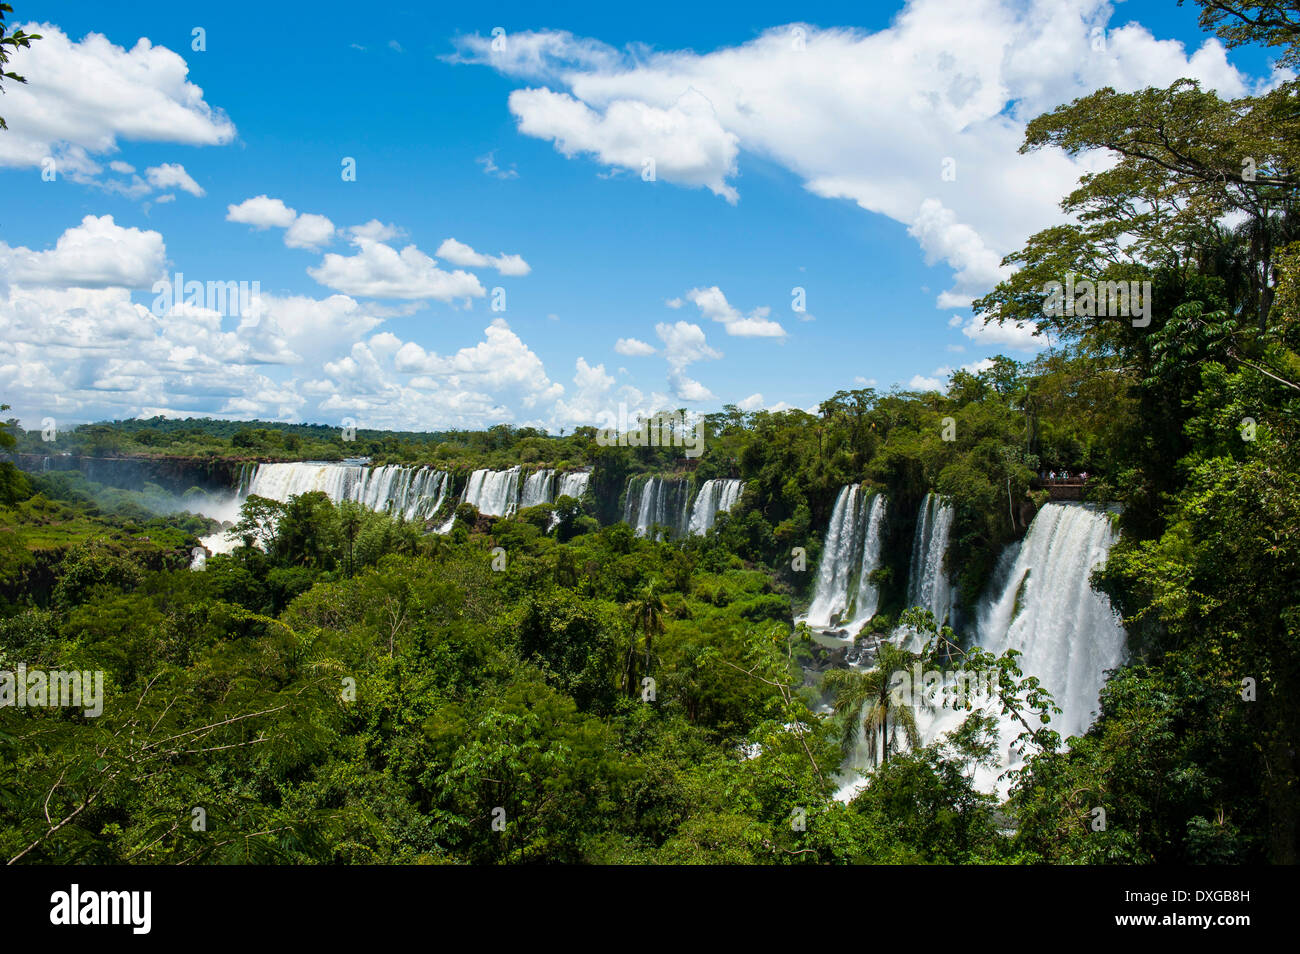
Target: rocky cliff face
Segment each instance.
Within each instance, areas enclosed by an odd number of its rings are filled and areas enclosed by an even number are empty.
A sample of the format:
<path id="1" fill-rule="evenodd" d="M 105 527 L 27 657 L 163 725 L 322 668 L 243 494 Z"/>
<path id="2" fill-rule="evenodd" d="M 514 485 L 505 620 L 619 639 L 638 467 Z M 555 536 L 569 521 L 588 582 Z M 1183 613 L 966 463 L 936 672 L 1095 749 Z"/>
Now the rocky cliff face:
<path id="1" fill-rule="evenodd" d="M 95 457 L 71 454 L 16 454 L 13 459 L 19 468 L 30 473 L 53 471 L 79 471 L 89 480 L 108 486 L 128 490 L 142 490 L 146 484 L 153 484 L 179 496 L 195 486 L 208 493 L 228 491 L 237 487 L 246 462 L 226 459 L 173 457 Z"/>

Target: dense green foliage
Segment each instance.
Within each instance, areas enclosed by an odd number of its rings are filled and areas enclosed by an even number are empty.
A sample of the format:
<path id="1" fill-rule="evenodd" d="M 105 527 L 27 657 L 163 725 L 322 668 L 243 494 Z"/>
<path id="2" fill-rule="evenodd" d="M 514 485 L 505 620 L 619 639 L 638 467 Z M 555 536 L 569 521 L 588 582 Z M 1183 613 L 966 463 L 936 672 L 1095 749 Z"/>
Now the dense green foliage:
<path id="1" fill-rule="evenodd" d="M 1300 232 L 1297 227 L 1298 82 L 1229 103 L 1185 80 L 1166 90 L 1102 91 L 1031 122 L 1024 148 L 1106 149 L 1117 161 L 1063 200 L 1077 221 L 1040 232 L 1008 260 L 1016 272 L 975 306 L 990 321 L 1033 321 L 1054 345 L 1037 360 L 954 374 L 945 393 L 839 391 L 812 413 L 724 410 L 705 419 L 705 455 L 692 463 L 675 447 L 602 447 L 590 427 L 557 437 L 526 429 L 430 435 L 359 432 L 355 443 L 321 426 L 156 420 L 85 426 L 49 442 L 0 429 L 0 451 L 332 460 L 359 454 L 456 470 L 517 464 L 594 467 L 590 496 L 493 521 L 462 505 L 447 536 L 313 492 L 282 502 L 249 497 L 233 534 L 245 544 L 189 570 L 190 549 L 211 523 L 185 514 L 158 515 L 152 494 L 113 493 L 70 475 L 27 475 L 0 461 L 0 666 L 104 672 L 103 715 L 68 708 L 0 707 L 0 857 L 27 862 L 132 862 L 1201 863 L 1296 862 L 1300 806 Z M 947 561 L 967 609 L 985 588 L 997 556 L 1032 518 L 1039 471 L 1089 470 L 1092 497 L 1121 504 L 1121 539 L 1094 578 L 1125 621 L 1130 658 L 1103 689 L 1101 715 L 1084 737 L 1064 741 L 1028 717 L 1054 705 L 1012 652 L 997 659 L 905 604 L 906 570 L 917 505 L 929 491 L 949 496 L 957 512 Z M 920 653 L 883 643 L 873 671 L 838 670 L 810 686 L 825 654 L 790 620 L 807 593 L 836 490 L 855 481 L 889 493 L 892 512 L 874 634 L 899 619 L 924 638 Z M 914 717 L 888 696 L 889 676 L 914 663 L 997 673 L 1001 709 L 1022 723 L 1026 758 L 1004 803 L 974 787 L 972 768 L 995 764 L 989 718 L 974 712 L 948 737 L 920 747 Z M 617 519 L 630 476 L 740 477 L 745 493 L 709 534 L 677 542 L 641 539 Z M 1116 315 L 1045 315 L 1044 286 L 1066 278 L 1151 282 L 1150 323 Z M 1266 43 L 1294 62 L 1300 29 L 1283 5 L 1203 3 L 1203 23 L 1232 43 Z M 848 805 L 835 801 L 848 746 L 862 732 L 880 764 Z"/>

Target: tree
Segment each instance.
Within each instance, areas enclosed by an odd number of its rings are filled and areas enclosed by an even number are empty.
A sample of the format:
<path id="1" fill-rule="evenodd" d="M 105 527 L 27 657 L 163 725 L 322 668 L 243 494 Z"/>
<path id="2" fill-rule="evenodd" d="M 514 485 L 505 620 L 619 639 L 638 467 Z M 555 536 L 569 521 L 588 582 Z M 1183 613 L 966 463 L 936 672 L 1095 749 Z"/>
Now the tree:
<path id="1" fill-rule="evenodd" d="M 268 552 L 274 539 L 277 525 L 285 510 L 285 505 L 273 499 L 250 494 L 241 505 L 240 519 L 228 532 L 229 536 L 241 540 L 245 547 L 257 546 Z"/>
<path id="2" fill-rule="evenodd" d="M 26 84 L 26 78 L 12 71 L 5 71 L 2 66 L 9 61 L 11 54 L 21 48 L 29 48 L 31 41 L 42 39 L 41 35 L 27 34 L 20 28 L 6 36 L 6 25 L 4 21 L 6 14 L 12 14 L 13 10 L 9 3 L 0 3 L 0 93 L 3 93 L 3 79 Z M 0 130 L 8 129 L 4 119 L 0 116 Z"/>
<path id="3" fill-rule="evenodd" d="M 357 537 L 364 523 L 365 509 L 362 505 L 354 501 L 341 501 L 338 506 L 338 516 L 339 528 L 347 548 L 346 553 L 346 573 L 350 578 L 354 572 L 354 553 Z"/>
<path id="4" fill-rule="evenodd" d="M 893 694 L 896 673 L 906 671 L 918 657 L 884 640 L 879 647 L 875 667 L 865 672 L 848 669 L 833 669 L 824 676 L 823 686 L 834 694 L 833 711 L 844 719 L 844 744 L 846 751 L 855 743 L 859 726 L 863 732 L 870 759 L 878 765 L 886 764 L 897 745 L 900 735 L 912 750 L 921 745 L 914 710 L 909 705 L 896 705 Z"/>
<path id="5" fill-rule="evenodd" d="M 665 630 L 663 619 L 665 605 L 654 584 L 650 582 L 644 585 L 634 600 L 627 605 L 631 623 L 631 640 L 629 645 L 625 670 L 626 690 L 629 696 L 634 696 L 637 688 L 636 665 L 636 654 L 637 634 L 640 633 L 644 645 L 642 673 L 648 675 L 652 668 L 654 636 L 663 634 Z"/>
<path id="6" fill-rule="evenodd" d="M 1300 7 L 1292 0 L 1265 0 L 1261 2 L 1233 2 L 1229 0 L 1196 0 L 1202 9 L 1199 19 L 1200 26 L 1217 34 L 1229 48 L 1252 44 L 1273 47 L 1284 47 L 1277 65 L 1293 69 L 1300 65 Z"/>
<path id="7" fill-rule="evenodd" d="M 9 461 L 0 461 L 0 505 L 9 505 L 26 496 L 31 492 L 29 482 L 15 464 Z M 0 424 L 0 453 L 8 453 L 17 445 L 17 439 L 10 429 L 16 427 L 18 422 L 15 418 Z M 0 404 L 0 412 L 8 410 L 10 406 L 6 404 Z"/>
<path id="8" fill-rule="evenodd" d="M 277 525 L 270 552 L 273 558 L 285 565 L 306 567 L 318 570 L 330 570 L 335 564 L 340 534 L 337 509 L 324 491 L 310 491 L 290 498 Z"/>

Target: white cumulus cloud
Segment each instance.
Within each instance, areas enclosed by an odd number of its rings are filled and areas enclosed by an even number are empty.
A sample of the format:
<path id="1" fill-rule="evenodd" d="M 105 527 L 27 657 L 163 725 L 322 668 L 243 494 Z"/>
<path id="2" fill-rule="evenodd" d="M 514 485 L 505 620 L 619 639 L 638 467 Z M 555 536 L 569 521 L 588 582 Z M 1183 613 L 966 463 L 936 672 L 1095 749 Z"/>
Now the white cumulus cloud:
<path id="1" fill-rule="evenodd" d="M 228 206 L 226 221 L 248 224 L 258 229 L 266 229 L 271 227 L 290 228 L 297 216 L 297 212 L 278 198 L 270 198 L 264 194 Z"/>
<path id="2" fill-rule="evenodd" d="M 1175 41 L 1158 39 L 1137 22 L 1110 27 L 1116 7 L 1104 0 L 909 0 L 885 28 L 874 31 L 795 24 L 772 27 L 744 43 L 703 52 L 632 47 L 625 51 L 555 30 L 510 34 L 507 51 L 492 51 L 486 37 L 461 38 L 456 60 L 487 65 L 506 75 L 547 86 L 513 90 L 507 100 L 521 133 L 551 141 L 566 156 L 590 155 L 606 166 L 640 172 L 644 158 L 656 157 L 657 178 L 684 186 L 702 186 L 734 202 L 741 151 L 788 169 L 816 196 L 846 200 L 905 225 L 930 261 L 945 263 L 957 273 L 954 287 L 937 298 L 940 308 L 967 303 L 1002 274 L 998 262 L 1036 230 L 1063 219 L 1057 203 L 1083 172 L 1101 168 L 1107 160 L 1095 154 L 1071 158 L 1056 150 L 1017 153 L 1030 118 L 1105 85 L 1126 92 L 1191 76 L 1226 97 L 1242 96 L 1251 85 L 1228 61 L 1219 40 L 1207 37 L 1194 51 Z"/>
<path id="3" fill-rule="evenodd" d="M 454 300 L 485 296 L 486 292 L 476 276 L 461 270 L 449 272 L 440 269 L 434 259 L 422 252 L 414 245 L 408 245 L 400 251 L 380 242 L 359 237 L 352 240 L 358 251 L 349 257 L 332 252 L 326 255 L 319 266 L 307 269 L 308 274 L 321 284 L 349 295 L 378 298 L 431 299 L 447 302 Z"/>
<path id="4" fill-rule="evenodd" d="M 768 319 L 770 308 L 763 306 L 756 308 L 746 316 L 730 304 L 718 285 L 707 288 L 696 288 L 687 292 L 685 297 L 696 305 L 702 316 L 724 324 L 728 335 L 740 337 L 763 337 L 782 338 L 786 336 L 786 331 L 778 322 Z"/>
<path id="5" fill-rule="evenodd" d="M 635 338 L 618 338 L 613 349 L 619 354 L 627 356 L 648 356 L 656 353 L 656 349 L 650 344 Z"/>
<path id="6" fill-rule="evenodd" d="M 492 267 L 504 276 L 517 277 L 528 275 L 531 269 L 521 256 L 517 254 L 490 256 L 475 251 L 472 247 L 453 238 L 447 238 L 438 248 L 434 255 L 456 265 L 467 267 Z"/>
<path id="7" fill-rule="evenodd" d="M 335 227 L 329 218 L 319 214 L 301 213 L 287 229 L 284 240 L 286 246 L 296 248 L 316 248 L 331 243 L 335 235 Z"/>
<path id="8" fill-rule="evenodd" d="M 734 204 L 740 195 L 726 180 L 735 173 L 738 137 L 723 128 L 706 99 L 693 91 L 662 107 L 631 99 L 614 101 L 597 110 L 568 94 L 545 88 L 516 90 L 509 96 L 509 107 L 524 134 L 552 141 L 560 154 L 570 157 L 580 153 L 592 154 L 602 165 L 637 172 L 644 179 L 663 180 L 685 186 L 704 187 Z"/>
<path id="9" fill-rule="evenodd" d="M 119 140 L 205 145 L 224 145 L 235 137 L 235 127 L 222 111 L 205 102 L 203 90 L 188 80 L 188 65 L 182 56 L 143 37 L 128 50 L 93 32 L 76 42 L 54 23 L 26 23 L 22 29 L 43 36 L 29 48 L 15 51 L 7 68 L 28 77 L 28 84 L 6 83 L 3 112 L 10 130 L 0 137 L 0 166 L 36 166 L 52 156 L 61 172 L 83 182 L 103 171 L 94 157 L 117 153 Z"/>
<path id="10" fill-rule="evenodd" d="M 64 230 L 52 250 L 34 251 L 25 247 L 11 247 L 0 241 L 0 274 L 13 284 L 47 286 L 53 288 L 143 288 L 151 286 L 163 273 L 166 257 L 163 236 L 158 232 L 118 226 L 111 215 L 100 216 L 86 215 L 80 225 Z"/>
<path id="11" fill-rule="evenodd" d="M 183 165 L 176 163 L 166 163 L 146 169 L 146 177 L 149 183 L 154 189 L 161 190 L 176 188 L 198 197 L 204 196 L 205 192 L 192 177 L 188 174 Z"/>

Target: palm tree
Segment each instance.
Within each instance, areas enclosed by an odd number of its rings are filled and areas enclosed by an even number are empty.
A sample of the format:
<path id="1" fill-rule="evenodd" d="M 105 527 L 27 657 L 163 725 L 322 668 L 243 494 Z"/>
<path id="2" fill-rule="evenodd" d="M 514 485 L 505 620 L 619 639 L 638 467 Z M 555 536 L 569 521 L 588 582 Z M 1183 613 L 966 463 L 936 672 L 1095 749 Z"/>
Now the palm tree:
<path id="1" fill-rule="evenodd" d="M 634 600 L 626 604 L 631 618 L 632 637 L 628 652 L 625 680 L 629 696 L 634 695 L 636 680 L 636 648 L 638 631 L 644 638 L 644 672 L 649 674 L 652 664 L 654 635 L 662 635 L 665 630 L 663 617 L 666 607 L 653 582 L 645 584 Z"/>
<path id="2" fill-rule="evenodd" d="M 897 738 L 901 732 L 911 749 L 920 746 L 920 737 L 913 707 L 894 704 L 891 689 L 894 673 L 906 670 L 916 660 L 916 656 L 886 641 L 880 644 L 876 667 L 866 672 L 851 670 L 832 670 L 824 677 L 823 686 L 834 694 L 834 712 L 845 717 L 843 742 L 846 752 L 851 748 L 859 725 L 863 728 L 869 757 L 875 764 L 884 765 L 897 746 Z"/>
<path id="3" fill-rule="evenodd" d="M 355 542 L 364 522 L 364 518 L 361 505 L 352 501 L 345 501 L 340 502 L 338 512 L 340 529 L 347 546 L 347 575 L 350 579 L 354 574 L 354 556 Z"/>

